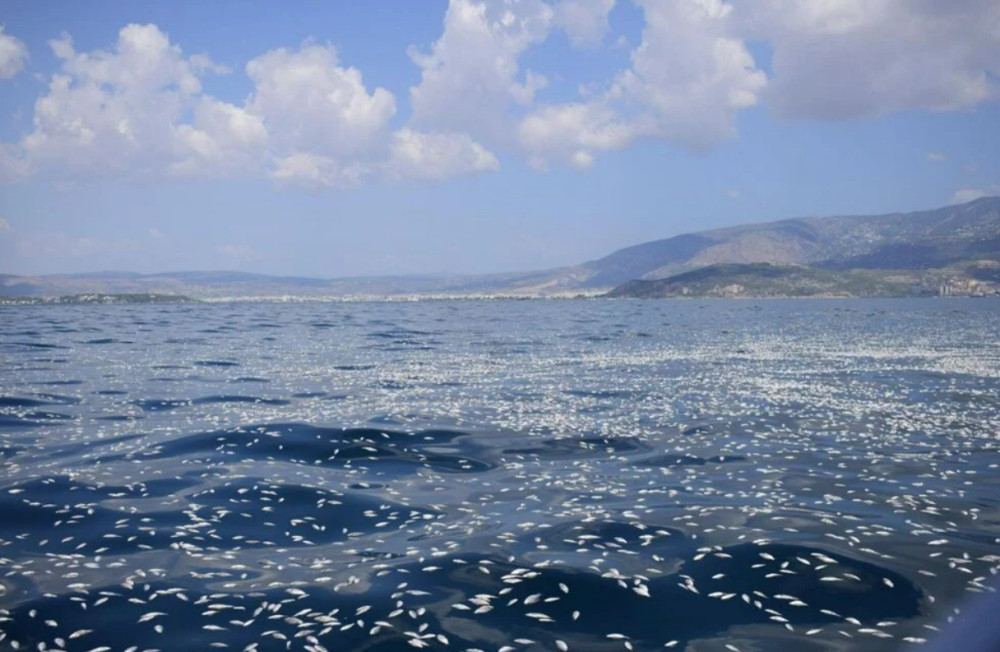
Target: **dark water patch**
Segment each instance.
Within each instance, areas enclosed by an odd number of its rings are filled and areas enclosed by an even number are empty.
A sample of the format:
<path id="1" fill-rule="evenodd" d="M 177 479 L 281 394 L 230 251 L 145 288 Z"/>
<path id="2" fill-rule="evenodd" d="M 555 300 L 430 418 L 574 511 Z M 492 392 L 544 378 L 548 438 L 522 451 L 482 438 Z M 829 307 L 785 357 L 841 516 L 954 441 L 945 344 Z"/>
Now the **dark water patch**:
<path id="1" fill-rule="evenodd" d="M 45 425 L 44 422 L 33 420 L 22 416 L 11 414 L 0 414 L 0 429 L 8 430 L 10 429 L 33 428 Z"/>
<path id="2" fill-rule="evenodd" d="M 364 371 L 371 370 L 375 368 L 375 364 L 346 364 L 344 365 L 336 365 L 333 367 L 335 370 L 346 371 Z"/>
<path id="3" fill-rule="evenodd" d="M 293 393 L 291 397 L 302 399 L 321 398 L 329 396 L 328 392 L 322 391 L 312 391 L 310 392 L 303 392 Z"/>
<path id="4" fill-rule="evenodd" d="M 370 384 L 371 387 L 376 389 L 393 390 L 402 390 L 410 386 L 403 382 L 392 380 L 379 380 Z"/>
<path id="5" fill-rule="evenodd" d="M 118 344 L 134 344 L 133 341 L 117 339 L 118 338 L 97 338 L 83 341 L 82 344 L 95 345 Z"/>
<path id="6" fill-rule="evenodd" d="M 0 444 L 0 457 L 6 458 L 11 457 L 27 449 L 22 446 L 10 445 L 6 444 Z"/>
<path id="7" fill-rule="evenodd" d="M 410 473 L 421 467 L 448 473 L 478 473 L 493 468 L 494 464 L 463 453 L 464 447 L 474 454 L 481 450 L 466 439 L 459 441 L 466 433 L 437 430 L 428 430 L 409 433 L 365 428 L 344 429 L 316 427 L 305 424 L 273 424 L 194 434 L 167 441 L 150 450 L 101 458 L 104 462 L 130 458 L 155 459 L 193 456 L 203 460 L 237 458 L 256 459 L 335 467 L 370 465 L 373 471 Z"/>
<path id="8" fill-rule="evenodd" d="M 55 380 L 41 381 L 33 384 L 41 386 L 69 386 L 82 385 L 86 381 L 75 379 L 68 379 L 66 380 Z"/>
<path id="9" fill-rule="evenodd" d="M 5 516 L 0 526 L 0 541 L 9 541 L 11 546 L 33 548 L 52 554 L 80 553 L 110 555 L 152 549 L 181 551 L 189 556 L 222 549 L 288 546 L 308 546 L 345 540 L 365 534 L 388 533 L 441 517 L 431 511 L 349 492 L 344 493 L 292 484 L 270 482 L 260 478 L 244 478 L 205 487 L 205 478 L 189 477 L 145 481 L 122 486 L 85 484 L 60 476 L 31 481 L 0 492 L 0 508 Z"/>
<path id="10" fill-rule="evenodd" d="M 117 422 L 126 422 L 146 418 L 140 415 L 106 415 L 104 416 L 94 417 L 96 421 Z"/>
<path id="11" fill-rule="evenodd" d="M 641 397 L 644 393 L 638 392 L 631 390 L 593 390 L 574 389 L 570 390 L 565 390 L 567 394 L 584 398 L 607 399 L 625 399 L 634 400 Z"/>
<path id="12" fill-rule="evenodd" d="M 43 406 L 52 404 L 51 402 L 37 399 L 7 396 L 0 396 L 0 407 L 32 407 Z"/>
<path id="13" fill-rule="evenodd" d="M 240 377 L 229 380 L 228 382 L 235 384 L 242 384 L 246 383 L 248 384 L 252 383 L 257 384 L 266 384 L 271 382 L 271 380 L 266 378 L 246 376 L 247 377 Z"/>
<path id="14" fill-rule="evenodd" d="M 20 341 L 5 343 L 5 346 L 14 347 L 21 347 L 31 349 L 50 349 L 54 350 L 59 349 L 68 349 L 68 346 L 49 343 Z"/>
<path id="15" fill-rule="evenodd" d="M 366 337 L 372 339 L 383 339 L 396 340 L 405 339 L 411 337 L 420 337 L 434 335 L 434 333 L 426 331 L 405 329 L 398 328 L 389 330 L 371 332 L 366 334 Z"/>
<path id="16" fill-rule="evenodd" d="M 235 367 L 240 366 L 240 363 L 236 361 L 226 360 L 198 360 L 193 363 L 194 365 L 204 367 Z"/>
<path id="17" fill-rule="evenodd" d="M 122 534 L 121 519 L 128 518 L 128 514 L 103 507 L 102 501 L 133 495 L 138 498 L 144 494 L 141 490 L 122 487 L 102 487 L 80 483 L 61 476 L 55 476 L 32 481 L 0 492 L 0 508 L 5 516 L 0 522 L 0 538 L 20 547 L 24 546 L 41 553 L 62 554 L 85 551 L 91 554 L 110 554 L 157 548 L 169 548 L 174 528 L 183 522 L 178 512 L 162 515 L 162 519 L 171 521 L 168 528 L 162 529 L 137 522 L 130 528 L 127 536 Z"/>
<path id="18" fill-rule="evenodd" d="M 560 438 L 545 439 L 536 446 L 530 446 L 522 448 L 506 448 L 503 453 L 513 455 L 529 455 L 558 458 L 582 455 L 611 454 L 627 453 L 644 450 L 647 446 L 640 439 L 633 437 L 582 437 L 578 438 L 566 437 Z"/>
<path id="19" fill-rule="evenodd" d="M 868 623 L 895 618 L 911 618 L 919 615 L 924 605 L 925 596 L 920 588 L 907 578 L 894 571 L 875 564 L 818 548 L 786 544 L 744 544 L 706 553 L 700 560 L 686 564 L 681 570 L 704 595 L 715 591 L 754 595 L 768 608 L 777 609 L 791 624 L 842 622 L 849 618 Z"/>
<path id="20" fill-rule="evenodd" d="M 92 393 L 97 395 L 112 396 L 120 396 L 127 395 L 129 392 L 122 390 L 99 390 Z"/>
<path id="21" fill-rule="evenodd" d="M 248 329 L 271 329 L 271 330 L 284 328 L 281 324 L 270 322 L 254 322 L 248 325 Z"/>
<path id="22" fill-rule="evenodd" d="M 77 405 L 81 403 L 82 399 L 78 397 L 58 394 L 44 393 L 39 393 L 37 396 L 55 405 Z"/>
<path id="23" fill-rule="evenodd" d="M 177 409 L 183 407 L 189 407 L 193 402 L 189 399 L 138 399 L 131 402 L 145 411 L 165 411 Z"/>
<path id="24" fill-rule="evenodd" d="M 662 649 L 666 644 L 720 636 L 732 627 L 743 625 L 766 626 L 782 632 L 783 623 L 801 626 L 835 623 L 855 629 L 863 626 L 874 627 L 878 622 L 915 616 L 920 610 L 924 594 L 904 578 L 880 568 L 839 557 L 838 562 L 866 579 L 879 578 L 879 583 L 867 582 L 861 587 L 834 587 L 814 576 L 770 581 L 738 575 L 733 566 L 716 565 L 705 556 L 695 567 L 704 564 L 706 571 L 693 574 L 687 565 L 679 572 L 656 577 L 621 574 L 604 567 L 579 572 L 556 566 L 543 568 L 518 565 L 495 559 L 487 567 L 488 575 L 482 571 L 484 559 L 464 564 L 447 574 L 448 587 L 457 588 L 466 596 L 487 596 L 487 600 L 466 598 L 464 609 L 452 611 L 457 616 L 504 633 L 510 638 L 520 637 L 546 641 L 549 648 L 555 638 L 568 642 L 570 649 L 602 649 L 610 642 L 629 641 L 639 649 Z M 769 549 L 747 546 L 750 552 L 770 554 L 785 561 L 816 551 L 792 546 Z M 720 550 L 713 560 L 750 562 L 739 548 Z M 708 582 L 729 587 L 728 591 L 709 591 Z M 897 581 L 892 588 L 880 581 L 883 577 Z M 710 579 L 728 570 L 729 574 L 714 580 Z M 478 609 L 486 602 L 488 610 Z"/>
<path id="25" fill-rule="evenodd" d="M 72 420 L 76 418 L 75 416 L 63 413 L 46 411 L 30 411 L 23 414 L 24 419 L 39 421 L 63 421 Z"/>
<path id="26" fill-rule="evenodd" d="M 337 492 L 294 484 L 276 483 L 257 478 L 245 478 L 209 488 L 189 495 L 186 513 L 195 523 L 180 540 L 202 546 L 312 545 L 344 540 L 364 534 L 384 533 L 406 528 L 415 523 L 423 524 L 440 516 L 422 508 L 417 509 L 351 492 Z"/>
<path id="27" fill-rule="evenodd" d="M 214 395 L 193 399 L 189 404 L 196 405 L 225 404 L 230 403 L 243 403 L 276 406 L 289 405 L 291 402 L 283 399 L 268 399 L 260 397 L 240 395 Z"/>
<path id="28" fill-rule="evenodd" d="M 636 460 L 632 462 L 635 466 L 654 467 L 697 466 L 702 466 L 706 464 L 718 464 L 742 462 L 747 460 L 746 456 L 736 455 L 719 455 L 707 457 L 703 457 L 692 455 L 682 455 L 666 454 L 653 457 Z"/>
<path id="29" fill-rule="evenodd" d="M 0 408 L 38 407 L 54 405 L 76 405 L 82 402 L 81 398 L 56 394 L 39 393 L 32 396 L 34 397 L 16 396 L 0 396 Z"/>

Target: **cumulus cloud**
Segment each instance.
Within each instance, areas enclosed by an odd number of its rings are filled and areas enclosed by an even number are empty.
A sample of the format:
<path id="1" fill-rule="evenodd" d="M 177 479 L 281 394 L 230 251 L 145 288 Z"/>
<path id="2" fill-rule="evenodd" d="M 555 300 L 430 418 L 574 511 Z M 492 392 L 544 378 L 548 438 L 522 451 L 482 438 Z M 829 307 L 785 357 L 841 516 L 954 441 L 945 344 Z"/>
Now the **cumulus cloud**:
<path id="1" fill-rule="evenodd" d="M 395 99 L 387 89 L 377 88 L 369 94 L 359 69 L 341 66 L 336 48 L 307 43 L 298 50 L 276 49 L 252 60 L 246 66 L 247 74 L 254 83 L 255 89 L 246 110 L 262 119 L 271 134 L 274 148 L 292 151 L 309 151 L 331 155 L 358 155 L 370 150 L 385 134 L 388 123 L 396 111 Z"/>
<path id="2" fill-rule="evenodd" d="M 625 148 L 644 138 L 692 150 L 704 150 L 735 136 L 738 113 L 764 101 L 781 116 L 810 119 L 845 119 L 905 109 L 961 110 L 996 97 L 1000 74 L 1000 5 L 991 0 L 764 0 L 739 3 L 723 0 L 634 0 L 645 17 L 640 40 L 631 50 L 629 62 L 615 73 L 584 84 L 576 98 L 546 98 L 547 74 L 558 76 L 560 69 L 526 70 L 525 55 L 562 29 L 575 47 L 602 47 L 616 0 L 449 0 L 440 35 L 428 48 L 409 50 L 421 80 L 409 89 L 410 117 L 404 125 L 397 117 L 397 99 L 390 90 L 365 83 L 363 72 L 343 61 L 335 46 L 307 41 L 298 47 L 278 47 L 253 58 L 243 68 L 253 87 L 245 100 L 233 104 L 205 93 L 201 82 L 207 75 L 231 72 L 203 54 L 188 55 L 155 25 L 126 25 L 110 48 L 78 53 L 68 34 L 49 42 L 59 64 L 34 108 L 33 130 L 18 143 L 0 143 L 0 181 L 16 181 L 37 172 L 59 181 L 97 175 L 268 178 L 284 187 L 343 188 L 367 183 L 411 179 L 432 181 L 500 168 L 496 152 L 517 152 L 540 170 L 556 164 L 588 168 L 602 152 Z M 22 70 L 28 49 L 0 28 L 0 78 Z M 753 39 L 767 44 L 773 53 L 770 80 L 757 65 L 746 43 Z M 945 160 L 942 154 L 927 152 L 928 161 Z"/>
<path id="3" fill-rule="evenodd" d="M 927 159 L 932 162 L 941 162 L 947 160 L 947 156 L 943 153 L 927 151 L 926 155 Z"/>
<path id="4" fill-rule="evenodd" d="M 176 158 L 169 168 L 172 173 L 181 176 L 219 176 L 241 171 L 252 172 L 260 166 L 265 158 L 268 139 L 268 132 L 261 118 L 244 109 L 203 95 L 195 106 L 193 123 L 177 125 L 173 131 L 173 141 Z"/>
<path id="5" fill-rule="evenodd" d="M 620 75 L 611 96 L 618 95 L 641 106 L 640 128 L 652 135 L 664 138 L 670 142 L 696 148 L 708 147 L 718 141 L 735 135 L 734 120 L 736 111 L 754 106 L 767 82 L 765 74 L 756 68 L 755 62 L 742 40 L 735 33 L 731 19 L 732 5 L 718 0 L 640 0 L 646 21 L 641 44 L 632 52 L 632 68 Z"/>
<path id="6" fill-rule="evenodd" d="M 767 40 L 773 49 L 773 82 L 766 96 L 774 111 L 789 118 L 838 119 L 874 116 L 901 109 L 949 110 L 967 108 L 996 96 L 997 77 L 1000 73 L 1000 5 L 993 0 L 846 0 L 763 0 L 739 5 L 739 16 L 748 34 Z"/>
<path id="7" fill-rule="evenodd" d="M 518 128 L 518 139 L 522 147 L 531 154 L 530 162 L 534 167 L 544 169 L 553 160 L 574 165 L 580 168 L 589 167 L 593 161 L 593 151 L 616 149 L 626 146 L 636 135 L 635 126 L 623 120 L 616 111 L 603 102 L 575 103 L 541 108 L 525 118 Z"/>
<path id="8" fill-rule="evenodd" d="M 23 141 L 24 154 L 30 163 L 44 167 L 59 167 L 78 174 L 137 172 L 163 172 L 175 143 L 175 128 L 183 112 L 193 105 L 201 92 L 201 84 L 194 64 L 154 25 L 131 24 L 122 29 L 112 50 L 77 53 L 68 34 L 49 43 L 62 68 L 52 77 L 47 93 L 35 103 L 34 130 Z"/>
<path id="9" fill-rule="evenodd" d="M 348 188 L 360 185 L 371 169 L 360 162 L 344 163 L 332 157 L 305 152 L 297 152 L 286 156 L 276 158 L 269 173 L 270 178 L 281 185 L 311 189 L 317 189 L 334 187 L 341 188 Z"/>
<path id="10" fill-rule="evenodd" d="M 692 149 L 704 149 L 735 135 L 735 117 L 738 111 L 755 105 L 767 81 L 741 39 L 735 35 L 731 18 L 732 6 L 719 0 L 640 0 L 646 20 L 641 43 L 631 53 L 631 67 L 619 73 L 608 90 L 599 97 L 586 102 L 543 107 L 524 119 L 519 128 L 519 142 L 530 154 L 534 163 L 543 167 L 547 161 L 560 161 L 584 167 L 591 162 L 595 151 L 623 148 L 639 137 L 660 138 L 671 144 Z"/>
<path id="11" fill-rule="evenodd" d="M 535 93 L 546 86 L 546 77 L 529 70 L 521 75 L 518 59 L 531 45 L 542 42 L 549 35 L 554 15 L 552 7 L 541 0 L 518 0 L 478 2 L 471 0 L 450 0 L 444 22 L 444 31 L 427 54 L 411 48 L 410 56 L 422 71 L 421 82 L 410 90 L 415 127 L 462 132 L 488 143 L 503 141 L 511 131 L 510 105 L 527 106 L 533 104 Z"/>
<path id="12" fill-rule="evenodd" d="M 28 58 L 28 50 L 24 43 L 16 37 L 5 33 L 4 26 L 0 25 L 0 79 L 11 79 L 23 70 L 25 63 Z"/>
<path id="13" fill-rule="evenodd" d="M 10 231 L 11 227 L 8 221 L 4 218 L 0 217 L 0 232 Z"/>
<path id="14" fill-rule="evenodd" d="M 442 179 L 454 175 L 496 169 L 499 163 L 493 155 L 465 134 L 423 133 L 408 129 L 392 131 L 389 124 L 396 112 L 395 97 L 384 88 L 367 89 L 360 70 L 342 64 L 335 47 L 307 42 L 297 49 L 277 48 L 249 61 L 245 67 L 254 89 L 241 107 L 203 93 L 201 75 L 229 72 L 203 55 L 186 56 L 155 24 L 124 26 L 111 49 L 79 53 L 67 34 L 49 43 L 61 66 L 35 107 L 34 129 L 19 145 L 0 144 L 0 175 L 7 181 L 24 178 L 32 168 L 59 175 L 80 176 L 140 174 L 203 177 L 240 175 L 266 176 L 281 185 L 307 188 L 350 187 L 378 178 Z"/>
<path id="15" fill-rule="evenodd" d="M 495 155 L 465 134 L 453 133 L 426 133 L 404 128 L 394 133 L 390 149 L 391 153 L 388 169 L 390 175 L 399 178 L 429 180 L 441 180 L 462 175 L 498 170 L 500 165 Z"/>

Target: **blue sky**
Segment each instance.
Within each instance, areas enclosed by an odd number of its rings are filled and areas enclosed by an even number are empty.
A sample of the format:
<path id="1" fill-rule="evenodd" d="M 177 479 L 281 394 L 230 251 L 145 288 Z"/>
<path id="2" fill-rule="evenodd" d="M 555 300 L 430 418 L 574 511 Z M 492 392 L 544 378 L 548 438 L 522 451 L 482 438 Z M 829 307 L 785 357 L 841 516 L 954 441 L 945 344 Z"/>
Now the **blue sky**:
<path id="1" fill-rule="evenodd" d="M 866 214 L 931 208 L 1000 192 L 1000 5 L 984 0 L 759 0 L 524 0 L 412 2 L 367 2 L 2 3 L 0 14 L 0 272 L 29 274 L 116 270 L 237 269 L 267 273 L 322 276 L 530 270 L 578 263 L 635 243 L 720 226 L 806 215 Z"/>

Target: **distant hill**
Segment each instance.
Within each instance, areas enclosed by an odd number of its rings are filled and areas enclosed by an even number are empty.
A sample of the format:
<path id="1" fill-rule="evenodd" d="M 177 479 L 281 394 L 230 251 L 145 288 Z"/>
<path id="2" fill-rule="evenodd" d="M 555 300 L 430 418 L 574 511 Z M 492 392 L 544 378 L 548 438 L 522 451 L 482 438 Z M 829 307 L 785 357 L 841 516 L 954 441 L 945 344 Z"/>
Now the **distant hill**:
<path id="1" fill-rule="evenodd" d="M 978 293 L 1000 285 L 1000 272 L 992 263 L 1000 263 L 1000 197 L 986 197 L 964 204 L 925 211 L 874 216 L 806 217 L 692 233 L 632 246 L 583 264 L 551 270 L 508 274 L 369 277 L 330 279 L 271 276 L 241 272 L 195 271 L 149 274 L 114 272 L 26 277 L 0 274 L 0 296 L 55 296 L 85 294 L 180 294 L 198 298 L 229 297 L 370 297 L 412 295 L 543 296 L 603 293 L 633 281 L 670 281 L 657 286 L 630 285 L 628 292 L 641 292 L 645 296 L 670 296 L 686 287 L 688 296 L 722 291 L 717 289 L 735 284 L 770 297 L 790 292 L 813 294 Z M 677 277 L 707 267 L 702 276 Z M 626 290 L 614 290 L 613 296 L 626 296 Z M 752 267 L 760 262 L 776 267 Z"/>
<path id="2" fill-rule="evenodd" d="M 935 296 L 946 295 L 985 296 L 1000 295 L 1000 263 L 981 262 L 967 267 L 952 267 L 921 270 L 833 269 L 794 265 L 773 265 L 769 263 L 730 264 L 712 265 L 658 280 L 633 280 L 619 286 L 603 296 L 615 298 L 740 297 L 768 298 L 785 297 L 870 297 Z"/>
<path id="3" fill-rule="evenodd" d="M 515 280 L 525 278 L 525 274 L 502 274 L 487 276 L 412 276 L 327 279 L 303 277 L 281 277 L 230 271 L 186 271 L 149 274 L 136 274 L 112 272 L 65 275 L 24 276 L 0 275 L 0 296 L 28 296 L 51 297 L 85 294 L 175 294 L 204 299 L 221 298 L 297 297 L 306 298 L 372 297 L 415 295 L 439 295 L 499 294 Z"/>
<path id="4" fill-rule="evenodd" d="M 574 288 L 611 288 L 632 280 L 657 280 L 711 265 L 766 263 L 777 265 L 804 265 L 835 270 L 862 269 L 887 269 L 912 270 L 947 267 L 963 261 L 986 260 L 1000 261 L 1000 197 L 986 197 L 964 204 L 925 211 L 874 216 L 812 217 L 738 226 L 683 235 L 632 246 L 612 253 L 604 258 L 554 272 L 547 277 L 531 281 L 538 286 Z"/>

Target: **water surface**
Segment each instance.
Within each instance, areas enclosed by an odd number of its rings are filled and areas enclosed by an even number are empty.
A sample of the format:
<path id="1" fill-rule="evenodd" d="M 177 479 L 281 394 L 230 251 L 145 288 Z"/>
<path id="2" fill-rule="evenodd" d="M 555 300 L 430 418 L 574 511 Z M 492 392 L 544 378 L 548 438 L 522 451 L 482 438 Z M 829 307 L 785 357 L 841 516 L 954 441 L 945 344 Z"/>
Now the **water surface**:
<path id="1" fill-rule="evenodd" d="M 590 300 L 40 306 L 0 306 L 0 646 L 36 649 L 265 649 L 395 650 L 410 647 L 497 650 L 894 650 L 933 637 L 935 629 L 989 585 L 1000 564 L 1000 303 L 989 300 L 611 301 Z"/>

